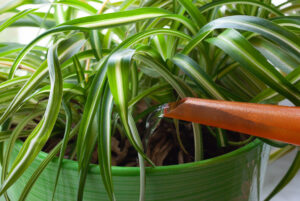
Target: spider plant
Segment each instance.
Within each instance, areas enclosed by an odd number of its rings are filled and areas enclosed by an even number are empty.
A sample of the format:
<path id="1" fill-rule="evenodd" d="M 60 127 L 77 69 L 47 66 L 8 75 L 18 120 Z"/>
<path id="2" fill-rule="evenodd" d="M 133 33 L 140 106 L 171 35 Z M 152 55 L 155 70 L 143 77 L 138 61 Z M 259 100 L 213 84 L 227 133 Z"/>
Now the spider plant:
<path id="1" fill-rule="evenodd" d="M 93 0 L 78 1 L 72 0 L 58 0 L 51 2 L 44 0 L 22 0 L 8 2 L 1 5 L 0 10 L 5 19 L 1 21 L 0 32 L 10 28 L 33 27 L 40 29 L 40 34 L 27 44 L 0 42 L 0 142 L 0 158 L 2 169 L 0 194 L 8 200 L 7 190 L 16 182 L 30 165 L 51 137 L 63 132 L 63 137 L 40 165 L 23 189 L 19 200 L 25 200 L 34 183 L 50 161 L 58 154 L 59 158 L 56 177 L 57 182 L 61 171 L 61 166 L 67 146 L 71 139 L 75 139 L 75 149 L 79 167 L 79 186 L 76 199 L 81 201 L 92 153 L 97 144 L 98 150 L 99 166 L 105 187 L 110 200 L 115 200 L 111 171 L 111 137 L 117 127 L 123 129 L 123 133 L 137 151 L 140 169 L 140 200 L 144 200 L 145 182 L 145 162 L 156 167 L 145 153 L 136 125 L 139 120 L 144 118 L 159 105 L 186 97 L 193 97 L 248 102 L 276 104 L 282 100 L 289 99 L 295 106 L 300 106 L 300 94 L 299 90 L 300 68 L 300 32 L 299 1 L 291 0 L 276 6 L 269 0 L 222 0 L 218 1 L 200 0 L 148 0 L 103 1 Z M 299 151 L 289 170 L 280 183 L 266 200 L 268 200 L 279 191 L 293 178 L 300 166 L 300 153 Z M 193 123 L 195 161 L 203 160 L 202 126 Z M 231 142 L 222 129 L 211 130 L 219 147 L 241 145 L 247 142 Z M 27 137 L 17 157 L 10 167 L 9 162 L 14 144 L 19 137 Z M 135 112 L 136 104 L 144 100 L 150 108 L 141 114 Z M 39 41 L 49 39 L 47 45 L 41 46 Z M 286 146 L 276 142 L 266 141 L 276 146 Z M 30 5 L 30 9 L 24 9 L 24 5 Z"/>

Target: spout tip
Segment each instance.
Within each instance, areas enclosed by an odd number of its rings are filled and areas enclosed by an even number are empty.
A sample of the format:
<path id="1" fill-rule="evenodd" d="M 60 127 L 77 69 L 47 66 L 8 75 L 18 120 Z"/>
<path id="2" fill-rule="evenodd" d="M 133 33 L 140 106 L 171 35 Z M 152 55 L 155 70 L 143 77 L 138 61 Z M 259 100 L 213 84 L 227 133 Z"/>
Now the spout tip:
<path id="1" fill-rule="evenodd" d="M 168 114 L 173 110 L 177 108 L 178 106 L 186 101 L 185 97 L 184 99 L 178 100 L 180 101 L 172 102 L 168 103 L 163 105 L 163 113 L 164 117 L 168 117 Z"/>

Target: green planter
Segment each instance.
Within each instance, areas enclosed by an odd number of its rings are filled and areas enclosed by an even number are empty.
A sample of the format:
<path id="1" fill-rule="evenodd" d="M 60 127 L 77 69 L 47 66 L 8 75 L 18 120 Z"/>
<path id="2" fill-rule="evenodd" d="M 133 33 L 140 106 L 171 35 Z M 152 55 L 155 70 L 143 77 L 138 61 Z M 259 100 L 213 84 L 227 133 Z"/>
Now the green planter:
<path id="1" fill-rule="evenodd" d="M 258 140 L 255 141 L 233 152 L 215 158 L 193 163 L 152 168 L 147 168 L 146 200 L 151 201 L 194 201 L 248 201 L 255 201 L 259 200 L 260 192 L 266 168 L 269 152 L 269 147 Z M 118 201 L 133 201 L 138 200 L 139 190 L 139 169 L 134 167 L 113 167 L 113 177 L 116 196 Z M 56 193 L 55 200 L 60 201 L 75 201 L 76 197 L 78 180 L 77 164 L 75 161 L 65 160 Z M 47 201 L 51 199 L 54 181 L 56 173 L 57 162 L 56 160 L 50 163 L 37 181 L 27 199 L 29 201 Z M 99 174 L 99 169 L 97 165 L 91 165 L 90 172 L 88 176 L 84 196 L 84 200 L 99 201 L 107 201 L 108 199 Z M 46 153 L 40 153 L 34 162 L 21 178 L 9 191 L 9 195 L 13 201 L 17 200 L 27 180 L 41 161 L 45 158 Z M 21 142 L 17 142 L 12 156 L 15 157 L 21 146 Z"/>

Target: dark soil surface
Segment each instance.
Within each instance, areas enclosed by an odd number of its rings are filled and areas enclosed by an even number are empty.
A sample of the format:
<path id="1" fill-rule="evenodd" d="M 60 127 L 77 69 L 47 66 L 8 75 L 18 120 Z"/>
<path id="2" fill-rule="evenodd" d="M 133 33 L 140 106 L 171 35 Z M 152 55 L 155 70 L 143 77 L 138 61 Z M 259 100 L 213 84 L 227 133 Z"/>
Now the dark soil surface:
<path id="1" fill-rule="evenodd" d="M 141 122 L 138 127 L 144 146 L 146 154 L 157 166 L 178 164 L 191 162 L 194 161 L 194 145 L 193 132 L 191 123 L 183 122 L 180 123 L 180 138 L 182 142 L 183 149 L 178 140 L 175 127 L 171 120 L 162 120 L 156 130 L 151 136 L 146 138 L 145 131 L 145 123 Z M 126 138 L 119 133 L 116 133 L 112 138 L 111 146 L 112 152 L 112 165 L 117 166 L 138 166 L 137 153 Z M 204 159 L 215 157 L 232 151 L 239 148 L 241 146 L 228 146 L 224 148 L 218 146 L 214 137 L 205 126 L 202 126 L 202 134 L 204 145 Z M 75 139 L 71 140 L 67 149 L 65 158 L 70 158 L 76 160 L 76 156 L 74 150 L 75 146 L 74 145 Z M 247 139 L 249 136 L 231 132 L 228 131 L 228 139 L 232 141 L 239 141 Z M 62 139 L 58 136 L 48 141 L 44 149 L 44 151 L 48 152 Z M 92 156 L 91 163 L 98 163 L 97 148 L 96 146 Z"/>

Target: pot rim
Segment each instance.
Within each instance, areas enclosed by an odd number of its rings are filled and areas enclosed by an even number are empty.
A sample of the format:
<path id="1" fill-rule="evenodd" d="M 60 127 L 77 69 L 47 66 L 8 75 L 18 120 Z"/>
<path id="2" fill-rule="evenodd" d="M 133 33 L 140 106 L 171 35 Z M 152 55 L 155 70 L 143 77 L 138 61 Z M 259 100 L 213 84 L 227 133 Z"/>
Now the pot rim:
<path id="1" fill-rule="evenodd" d="M 208 166 L 222 162 L 227 160 L 232 157 L 245 153 L 254 148 L 263 144 L 263 142 L 259 139 L 255 139 L 255 140 L 244 146 L 228 153 L 215 157 L 199 161 L 193 162 L 174 165 L 162 166 L 150 167 L 146 167 L 146 172 L 147 174 L 167 172 L 172 173 L 184 170 Z M 139 176 L 140 172 L 139 167 L 112 166 L 112 176 Z M 70 169 L 78 172 L 78 162 L 73 160 L 67 159 L 63 159 L 63 167 L 66 169 Z M 100 174 L 99 166 L 96 164 L 90 164 L 89 172 L 93 174 Z M 38 154 L 37 159 L 42 160 L 47 157 L 48 153 L 42 151 Z M 20 149 L 23 143 L 20 139 L 14 144 Z M 58 157 L 54 157 L 56 158 L 52 161 L 58 161 Z"/>

